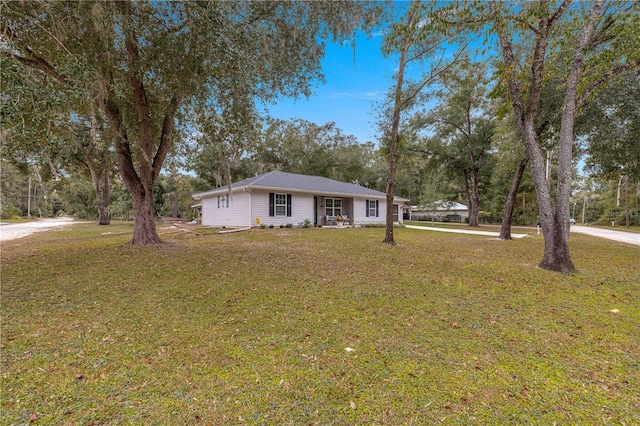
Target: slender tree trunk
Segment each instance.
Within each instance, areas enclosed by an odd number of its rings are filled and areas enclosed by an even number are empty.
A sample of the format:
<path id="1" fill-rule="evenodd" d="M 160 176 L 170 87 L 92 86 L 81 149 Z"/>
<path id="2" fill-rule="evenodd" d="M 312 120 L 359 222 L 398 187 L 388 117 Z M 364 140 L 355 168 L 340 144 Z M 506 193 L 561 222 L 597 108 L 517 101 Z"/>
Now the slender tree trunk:
<path id="1" fill-rule="evenodd" d="M 407 59 L 407 55 L 411 42 L 411 37 L 407 35 L 402 45 L 397 75 L 391 133 L 390 140 L 389 174 L 387 178 L 386 187 L 386 225 L 385 236 L 383 243 L 391 245 L 395 245 L 393 230 L 393 212 L 394 188 L 396 171 L 397 143 L 398 145 L 400 116 L 402 107 L 402 98 L 404 75 Z M 408 16 L 407 23 L 407 28 L 412 28 L 414 24 L 413 21 L 419 9 L 420 1 L 416 1 L 411 3 L 411 10 Z"/>
<path id="2" fill-rule="evenodd" d="M 100 177 L 92 164 L 89 160 L 86 164 L 90 172 L 93 187 L 97 198 L 98 203 L 99 225 L 110 225 L 110 216 L 107 210 L 110 203 L 110 187 L 109 170 L 102 170 L 102 174 Z"/>
<path id="3" fill-rule="evenodd" d="M 502 240 L 511 240 L 511 229 L 514 210 L 518 191 L 524 172 L 529 161 L 528 156 L 525 156 L 519 163 L 514 176 L 507 198 L 505 205 L 505 208 L 502 220 L 500 234 L 499 238 Z"/>
<path id="4" fill-rule="evenodd" d="M 84 157 L 84 162 L 88 169 L 90 174 L 94 190 L 98 203 L 99 225 L 110 225 L 110 217 L 106 210 L 110 203 L 109 156 L 109 150 L 103 147 L 104 151 L 103 157 L 100 164 L 101 174 L 98 173 L 94 164 L 95 149 L 98 144 L 98 127 L 99 127 L 95 103 L 91 102 L 91 127 L 89 144 L 83 149 Z"/>
<path id="5" fill-rule="evenodd" d="M 470 174 L 470 182 L 471 188 L 470 195 L 469 218 L 469 227 L 478 227 L 479 225 L 478 219 L 479 215 L 479 192 L 478 188 L 479 184 L 479 170 L 472 167 Z"/>
<path id="6" fill-rule="evenodd" d="M 629 177 L 627 174 L 625 181 L 625 210 L 626 228 L 630 228 L 630 218 L 629 197 Z"/>
<path id="7" fill-rule="evenodd" d="M 110 184 L 109 171 L 105 167 L 102 178 L 103 178 L 101 196 L 102 201 L 99 207 L 99 225 L 110 225 L 110 215 L 107 210 L 110 203 Z M 108 153 L 104 155 L 108 158 Z"/>

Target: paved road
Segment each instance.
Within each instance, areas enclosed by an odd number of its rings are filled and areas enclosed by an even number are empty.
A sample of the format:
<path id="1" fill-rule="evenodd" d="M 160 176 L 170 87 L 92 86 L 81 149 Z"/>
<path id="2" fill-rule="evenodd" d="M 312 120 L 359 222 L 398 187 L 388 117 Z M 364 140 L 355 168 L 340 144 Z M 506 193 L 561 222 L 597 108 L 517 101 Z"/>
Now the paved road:
<path id="1" fill-rule="evenodd" d="M 587 226 L 574 225 L 570 227 L 570 232 L 585 234 L 617 241 L 640 246 L 640 234 L 628 232 L 606 229 L 589 227 Z"/>
<path id="2" fill-rule="evenodd" d="M 5 223 L 0 225 L 0 241 L 4 241 L 21 238 L 30 235 L 35 232 L 41 231 L 74 223 L 72 218 L 66 217 L 60 217 L 62 218 L 40 219 L 36 221 L 17 223 Z"/>

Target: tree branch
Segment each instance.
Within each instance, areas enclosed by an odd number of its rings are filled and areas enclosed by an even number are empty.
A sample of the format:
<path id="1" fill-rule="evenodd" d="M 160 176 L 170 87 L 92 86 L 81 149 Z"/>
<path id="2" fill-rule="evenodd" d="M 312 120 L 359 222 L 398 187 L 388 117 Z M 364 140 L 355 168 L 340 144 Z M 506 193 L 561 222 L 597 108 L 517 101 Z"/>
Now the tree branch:
<path id="1" fill-rule="evenodd" d="M 173 121 L 177 110 L 180 104 L 180 100 L 178 97 L 174 96 L 171 100 L 164 118 L 162 129 L 162 132 L 159 145 L 156 153 L 154 157 L 152 168 L 153 168 L 152 175 L 153 182 L 155 182 L 159 174 L 171 144 L 174 127 Z"/>
<path id="2" fill-rule="evenodd" d="M 564 0 L 563 2 L 550 17 L 544 17 L 540 19 L 539 30 L 536 37 L 536 41 L 531 66 L 531 80 L 528 98 L 525 113 L 529 119 L 533 119 L 537 112 L 542 91 L 543 85 L 545 60 L 546 50 L 551 29 L 557 21 L 567 9 L 572 0 Z M 542 1 L 541 3 L 548 7 L 548 1 Z"/>
<path id="3" fill-rule="evenodd" d="M 137 40 L 131 17 L 130 2 L 116 2 L 116 4 L 123 18 L 123 30 L 125 38 L 125 46 L 128 56 L 129 67 L 128 72 L 134 98 L 138 121 L 140 149 L 142 164 L 146 164 L 147 167 L 141 167 L 140 172 L 142 177 L 149 173 L 149 177 L 153 175 L 151 154 L 152 146 L 152 132 L 151 115 L 143 80 L 138 71 L 139 63 L 139 53 Z M 142 180 L 148 184 L 152 181 Z"/>
<path id="4" fill-rule="evenodd" d="M 636 60 L 629 63 L 621 64 L 613 68 L 605 73 L 597 79 L 590 85 L 587 88 L 583 93 L 578 96 L 576 103 L 577 106 L 581 106 L 597 89 L 601 85 L 626 71 L 636 68 L 640 66 L 640 58 L 636 59 Z"/>
<path id="5" fill-rule="evenodd" d="M 24 65 L 28 67 L 42 71 L 56 80 L 65 84 L 71 85 L 71 79 L 67 76 L 58 72 L 48 61 L 34 53 L 28 46 L 24 46 L 20 39 L 15 34 L 9 25 L 5 25 L 3 31 L 9 45 L 12 40 L 17 40 L 22 47 L 22 49 L 26 54 L 26 56 L 21 56 L 17 54 L 6 52 L 4 55 L 11 56 Z"/>
<path id="6" fill-rule="evenodd" d="M 114 134 L 114 139 L 119 168 L 125 183 L 131 192 L 135 189 L 129 187 L 130 183 L 140 184 L 140 179 L 135 169 L 132 158 L 132 154 L 125 127 L 123 121 L 121 112 L 116 103 L 109 98 L 103 99 L 103 108 L 111 124 Z M 108 76 L 109 82 L 113 85 L 112 77 Z M 109 95 L 114 96 L 110 91 Z"/>
<path id="7" fill-rule="evenodd" d="M 52 66 L 45 60 L 41 58 L 34 55 L 30 58 L 21 56 L 15 54 L 11 54 L 11 56 L 24 65 L 30 68 L 37 69 L 44 72 L 47 75 L 62 83 L 72 86 L 70 78 L 63 74 L 61 74 Z"/>

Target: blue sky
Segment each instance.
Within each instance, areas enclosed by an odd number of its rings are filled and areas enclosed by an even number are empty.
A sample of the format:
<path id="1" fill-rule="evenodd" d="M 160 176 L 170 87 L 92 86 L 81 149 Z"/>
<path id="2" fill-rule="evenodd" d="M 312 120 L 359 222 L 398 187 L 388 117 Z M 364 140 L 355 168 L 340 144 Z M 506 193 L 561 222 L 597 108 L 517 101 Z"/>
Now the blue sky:
<path id="1" fill-rule="evenodd" d="M 380 33 L 369 38 L 363 34 L 356 39 L 355 62 L 353 49 L 350 44 L 343 46 L 331 44 L 327 46 L 325 56 L 322 63 L 326 84 L 318 83 L 313 89 L 314 94 L 308 99 L 304 98 L 297 99 L 283 98 L 275 104 L 267 107 L 269 113 L 272 117 L 288 120 L 292 118 L 301 118 L 321 125 L 332 121 L 346 134 L 354 135 L 362 143 L 370 141 L 376 143 L 375 128 L 374 101 L 382 100 L 387 90 L 394 84 L 393 79 L 394 72 L 397 67 L 397 61 L 391 58 L 383 58 L 380 49 L 383 39 Z"/>

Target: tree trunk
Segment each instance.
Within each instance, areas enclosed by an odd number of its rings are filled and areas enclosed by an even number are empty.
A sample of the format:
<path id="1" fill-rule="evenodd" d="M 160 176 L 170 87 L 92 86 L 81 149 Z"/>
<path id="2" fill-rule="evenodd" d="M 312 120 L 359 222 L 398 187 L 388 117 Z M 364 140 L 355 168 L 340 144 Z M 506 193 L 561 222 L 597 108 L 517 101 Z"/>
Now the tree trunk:
<path id="1" fill-rule="evenodd" d="M 584 67 L 584 55 L 604 0 L 596 0 L 582 29 L 572 60 L 563 104 L 559 143 L 558 168 L 558 181 L 554 204 L 546 177 L 544 159 L 534 124 L 542 90 L 544 73 L 546 48 L 552 28 L 571 4 L 567 1 L 563 2 L 554 13 L 539 19 L 531 65 L 531 80 L 528 85 L 526 104 L 517 76 L 511 74 L 507 81 L 513 109 L 524 138 L 530 160 L 544 239 L 544 256 L 539 266 L 544 269 L 566 273 L 571 273 L 576 271 L 569 254 L 569 226 L 572 154 L 574 125 L 577 108 L 577 89 Z M 508 36 L 505 21 L 499 17 L 495 21 L 505 64 L 509 69 L 517 69 L 511 41 Z M 492 11 L 496 12 L 496 2 L 492 0 L 489 4 Z"/>
<path id="2" fill-rule="evenodd" d="M 130 191 L 132 198 L 132 204 L 134 219 L 134 231 L 133 238 L 130 243 L 133 245 L 157 245 L 163 243 L 158 234 L 155 225 L 155 220 L 153 199 L 153 195 L 152 191 L 145 191 L 143 184 L 134 184 L 135 189 Z M 130 182 L 127 186 L 131 184 Z"/>
<path id="3" fill-rule="evenodd" d="M 626 225 L 625 223 L 626 228 L 630 228 L 630 218 L 629 197 L 629 177 L 627 174 L 625 182 L 625 213 Z"/>
<path id="4" fill-rule="evenodd" d="M 128 134 L 124 116 L 117 102 L 112 76 L 107 76 L 109 90 L 103 102 L 103 107 L 115 133 L 115 145 L 119 172 L 131 196 L 134 219 L 134 233 L 131 245 L 154 245 L 163 243 L 156 232 L 153 199 L 153 188 L 169 150 L 174 126 L 173 120 L 180 103 L 180 96 L 176 95 L 171 98 L 165 111 L 159 141 L 154 154 L 152 114 L 143 79 L 139 71 L 139 60 L 138 43 L 128 3 L 120 2 L 117 6 L 123 18 L 123 31 L 128 58 L 128 67 L 129 81 L 132 91 L 137 120 L 133 134 L 137 134 L 138 143 L 133 146 L 136 151 L 134 156 Z M 137 171 L 133 159 L 137 159 Z"/>
<path id="5" fill-rule="evenodd" d="M 110 225 L 110 217 L 106 210 L 110 203 L 110 186 L 109 171 L 110 165 L 109 150 L 103 146 L 103 155 L 100 166 L 101 175 L 99 175 L 94 164 L 95 147 L 99 144 L 98 135 L 98 130 L 101 126 L 98 123 L 97 109 L 95 103 L 91 101 L 91 115 L 90 138 L 88 146 L 84 147 L 83 151 L 85 164 L 89 170 L 94 190 L 98 203 L 99 225 Z"/>
<path id="6" fill-rule="evenodd" d="M 511 229 L 513 216 L 518 190 L 525 170 L 529 160 L 528 156 L 525 156 L 519 163 L 510 188 L 505 205 L 505 209 L 502 220 L 500 234 L 499 238 L 502 240 L 511 240 Z"/>
<path id="7" fill-rule="evenodd" d="M 109 170 L 103 170 L 102 182 L 101 201 L 99 204 L 99 225 L 110 225 L 110 215 L 107 210 L 110 203 L 110 187 Z"/>
<path id="8" fill-rule="evenodd" d="M 396 80 L 394 107 L 390 140 L 389 173 L 386 184 L 386 224 L 385 237 L 382 242 L 391 245 L 395 245 L 393 230 L 393 210 L 394 188 L 396 169 L 397 146 L 399 135 L 400 116 L 402 107 L 402 97 L 404 74 L 407 61 L 407 54 L 411 44 L 411 38 L 408 34 L 403 41 Z M 411 9 L 407 19 L 407 27 L 412 28 L 414 19 L 419 9 L 420 1 L 416 1 L 411 3 Z"/>
<path id="9" fill-rule="evenodd" d="M 471 188 L 470 194 L 469 217 L 469 227 L 478 227 L 479 225 L 478 219 L 479 215 L 479 195 L 478 191 L 479 179 L 479 170 L 472 167 L 470 174 L 470 182 Z"/>
<path id="10" fill-rule="evenodd" d="M 557 219 L 566 215 L 557 215 L 546 178 L 545 161 L 532 120 L 525 123 L 524 138 L 526 142 L 531 163 L 531 168 L 539 210 L 540 221 L 544 238 L 544 256 L 538 267 L 545 269 L 565 273 L 572 273 L 576 271 L 569 254 L 568 237 L 568 230 Z M 556 200 L 556 208 L 561 208 L 562 204 L 560 200 Z M 566 221 L 568 226 L 568 203 L 567 201 Z"/>

